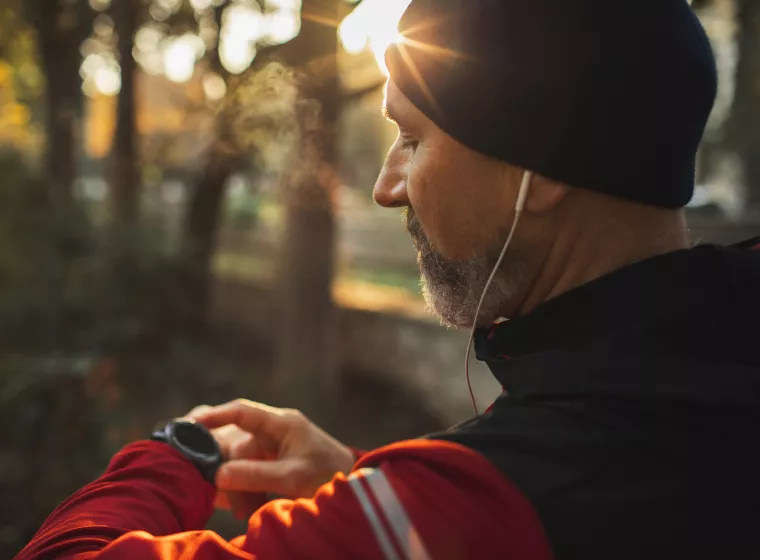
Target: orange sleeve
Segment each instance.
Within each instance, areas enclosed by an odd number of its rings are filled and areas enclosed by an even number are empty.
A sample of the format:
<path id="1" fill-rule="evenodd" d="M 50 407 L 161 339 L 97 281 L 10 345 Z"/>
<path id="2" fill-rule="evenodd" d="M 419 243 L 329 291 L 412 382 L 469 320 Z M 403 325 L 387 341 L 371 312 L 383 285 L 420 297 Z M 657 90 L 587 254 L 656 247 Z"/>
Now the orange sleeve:
<path id="1" fill-rule="evenodd" d="M 131 449 L 132 460 L 112 465 L 106 475 L 67 501 L 54 513 L 19 559 L 72 558 L 107 560 L 138 558 L 148 560 L 313 559 L 459 559 L 497 556 L 549 560 L 552 553 L 537 516 L 529 502 L 482 457 L 469 450 L 451 443 L 418 441 L 398 444 L 366 454 L 349 477 L 339 475 L 309 500 L 280 500 L 267 504 L 249 519 L 247 534 L 227 542 L 213 532 L 203 530 L 212 496 L 193 467 L 169 449 Z M 202 499 L 188 498 L 192 488 L 181 489 L 197 476 Z M 162 468 L 154 472 L 147 467 L 148 463 Z M 130 473 L 130 466 L 143 465 Z"/>
<path id="2" fill-rule="evenodd" d="M 372 560 L 384 558 L 374 541 L 371 529 L 363 514 L 346 477 L 341 475 L 320 489 L 312 500 L 276 500 L 261 508 L 249 521 L 247 534 L 227 542 L 212 531 L 198 531 L 161 537 L 156 537 L 144 532 L 135 532 L 124 535 L 100 552 L 83 555 L 81 559 L 114 560 L 137 558 L 148 560 L 175 560 L 290 559 L 344 559 L 352 558 Z"/>

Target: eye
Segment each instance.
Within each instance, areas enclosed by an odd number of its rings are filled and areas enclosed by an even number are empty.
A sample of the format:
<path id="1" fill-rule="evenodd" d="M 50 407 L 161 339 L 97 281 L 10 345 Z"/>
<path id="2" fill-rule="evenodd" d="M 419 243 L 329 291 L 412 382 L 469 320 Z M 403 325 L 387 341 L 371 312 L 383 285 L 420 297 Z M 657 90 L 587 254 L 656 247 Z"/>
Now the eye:
<path id="1" fill-rule="evenodd" d="M 415 139 L 411 138 L 401 137 L 401 143 L 402 149 L 412 152 L 416 151 L 419 145 L 419 141 Z"/>

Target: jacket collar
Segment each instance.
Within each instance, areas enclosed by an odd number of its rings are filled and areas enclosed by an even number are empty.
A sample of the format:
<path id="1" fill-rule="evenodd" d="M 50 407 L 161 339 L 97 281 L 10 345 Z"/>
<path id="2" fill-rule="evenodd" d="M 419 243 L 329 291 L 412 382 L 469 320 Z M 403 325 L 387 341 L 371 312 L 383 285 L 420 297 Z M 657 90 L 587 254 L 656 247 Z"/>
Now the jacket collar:
<path id="1" fill-rule="evenodd" d="M 490 363 L 551 351 L 573 348 L 592 342 L 608 333 L 619 329 L 648 311 L 684 298 L 692 291 L 696 280 L 693 276 L 699 249 L 692 249 L 662 255 L 631 265 L 572 290 L 541 305 L 529 314 L 495 324 L 490 328 L 477 330 L 475 346 L 478 359 Z"/>

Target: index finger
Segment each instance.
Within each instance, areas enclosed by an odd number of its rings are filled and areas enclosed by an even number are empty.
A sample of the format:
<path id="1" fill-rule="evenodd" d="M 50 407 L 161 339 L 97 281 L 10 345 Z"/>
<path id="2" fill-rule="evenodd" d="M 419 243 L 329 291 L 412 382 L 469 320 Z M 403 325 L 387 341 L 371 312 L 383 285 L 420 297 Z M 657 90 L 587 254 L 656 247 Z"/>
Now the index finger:
<path id="1" fill-rule="evenodd" d="M 196 416 L 195 420 L 209 429 L 214 429 L 232 424 L 251 434 L 264 433 L 275 438 L 283 437 L 289 428 L 288 411 L 243 399 L 239 399 L 204 411 Z"/>

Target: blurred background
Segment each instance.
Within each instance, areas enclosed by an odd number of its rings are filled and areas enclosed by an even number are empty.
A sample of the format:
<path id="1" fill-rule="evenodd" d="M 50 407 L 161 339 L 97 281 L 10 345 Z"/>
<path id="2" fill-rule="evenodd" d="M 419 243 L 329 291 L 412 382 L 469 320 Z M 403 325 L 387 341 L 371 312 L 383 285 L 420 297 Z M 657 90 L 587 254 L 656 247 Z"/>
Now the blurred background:
<path id="1" fill-rule="evenodd" d="M 145 437 L 156 423 L 185 413 L 198 404 L 215 404 L 239 397 L 299 408 L 347 444 L 370 447 L 433 431 L 471 414 L 463 370 L 466 334 L 444 330 L 426 313 L 420 296 L 415 255 L 398 212 L 374 208 L 370 191 L 396 129 L 380 115 L 385 72 L 381 53 L 397 37 L 396 25 L 408 0 L 0 0 L 0 500 L 0 558 L 12 558 L 62 499 L 103 470 L 112 454 L 127 442 Z M 758 234 L 760 227 L 760 0 L 694 0 L 693 4 L 709 32 L 719 65 L 720 95 L 699 157 L 697 194 L 688 212 L 694 241 L 727 243 Z M 485 369 L 473 364 L 473 386 L 483 406 L 499 393 Z M 242 531 L 244 525 L 218 513 L 211 526 L 227 537 Z"/>

